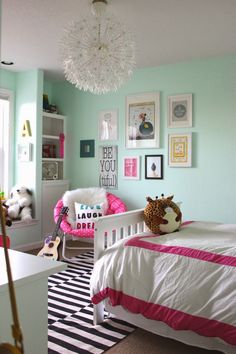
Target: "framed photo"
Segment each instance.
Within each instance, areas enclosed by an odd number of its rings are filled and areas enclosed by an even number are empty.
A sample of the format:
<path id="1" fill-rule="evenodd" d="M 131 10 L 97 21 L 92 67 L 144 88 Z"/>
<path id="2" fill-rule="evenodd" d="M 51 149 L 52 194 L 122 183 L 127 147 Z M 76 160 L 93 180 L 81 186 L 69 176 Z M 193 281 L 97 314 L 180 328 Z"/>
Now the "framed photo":
<path id="1" fill-rule="evenodd" d="M 169 134 L 169 139 L 168 137 L 169 143 L 169 160 L 168 162 L 169 166 L 176 167 L 191 167 L 192 163 L 192 133 L 184 133 L 180 134 Z"/>
<path id="2" fill-rule="evenodd" d="M 118 146 L 114 145 L 107 145 L 105 146 L 99 146 L 99 186 L 104 188 L 107 189 L 117 189 L 118 187 Z"/>
<path id="3" fill-rule="evenodd" d="M 95 155 L 95 141 L 93 140 L 80 140 L 80 157 L 83 158 L 90 157 L 94 157 Z"/>
<path id="4" fill-rule="evenodd" d="M 163 179 L 163 155 L 145 155 L 145 179 Z"/>
<path id="5" fill-rule="evenodd" d="M 18 145 L 18 160 L 22 162 L 27 162 L 32 161 L 32 143 L 21 143 L 19 144 Z"/>
<path id="6" fill-rule="evenodd" d="M 160 95 L 158 91 L 153 93 L 146 93 L 128 96 L 126 98 L 126 148 L 159 148 L 160 124 Z"/>
<path id="7" fill-rule="evenodd" d="M 118 138 L 118 110 L 110 110 L 112 111 L 106 110 L 108 111 L 100 111 L 99 114 L 99 139 L 100 141 L 113 140 L 117 140 Z"/>
<path id="8" fill-rule="evenodd" d="M 182 94 L 184 95 L 180 95 L 170 96 L 168 98 L 168 127 L 170 128 L 187 127 L 192 127 L 192 94 Z"/>
<path id="9" fill-rule="evenodd" d="M 140 179 L 140 157 L 138 156 L 125 156 L 123 159 L 123 178 L 128 179 L 132 179 L 136 180 Z"/>

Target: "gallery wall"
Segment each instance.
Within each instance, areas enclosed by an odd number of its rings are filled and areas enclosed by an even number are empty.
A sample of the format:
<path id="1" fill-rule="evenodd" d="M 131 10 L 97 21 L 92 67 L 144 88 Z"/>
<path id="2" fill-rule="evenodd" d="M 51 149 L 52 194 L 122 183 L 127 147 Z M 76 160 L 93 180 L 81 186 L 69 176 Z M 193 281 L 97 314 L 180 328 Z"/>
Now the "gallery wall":
<path id="1" fill-rule="evenodd" d="M 236 178 L 235 156 L 236 106 L 236 56 L 228 56 L 220 58 L 195 61 L 191 62 L 137 70 L 131 80 L 118 91 L 114 93 L 103 95 L 95 95 L 85 92 L 81 92 L 69 83 L 56 83 L 46 87 L 51 90 L 52 100 L 58 106 L 60 113 L 68 115 L 68 132 L 66 137 L 68 146 L 68 177 L 71 182 L 71 188 L 99 186 L 99 159 L 98 152 L 99 146 L 109 144 L 118 146 L 118 189 L 112 191 L 124 199 L 130 209 L 140 208 L 146 206 L 146 196 L 167 195 L 174 194 L 175 201 L 182 201 L 182 208 L 184 219 L 213 220 L 225 222 L 236 222 L 236 190 L 234 186 Z M 126 96 L 147 92 L 160 92 L 160 148 L 146 149 L 125 149 Z M 193 126 L 189 128 L 167 128 L 167 104 L 168 96 L 191 93 L 193 97 Z M 192 167 L 181 168 L 168 166 L 168 133 L 192 133 Z M 117 141 L 102 142 L 98 140 L 98 119 L 100 111 L 118 109 L 119 122 L 118 127 L 119 137 Z M 144 173 L 144 165 L 145 155 L 151 155 L 162 154 L 164 158 L 164 178 L 160 180 L 146 180 Z M 122 168 L 123 156 L 141 156 L 141 180 L 124 180 Z M 80 158 L 80 140 L 95 139 L 95 157 L 85 158 Z"/>

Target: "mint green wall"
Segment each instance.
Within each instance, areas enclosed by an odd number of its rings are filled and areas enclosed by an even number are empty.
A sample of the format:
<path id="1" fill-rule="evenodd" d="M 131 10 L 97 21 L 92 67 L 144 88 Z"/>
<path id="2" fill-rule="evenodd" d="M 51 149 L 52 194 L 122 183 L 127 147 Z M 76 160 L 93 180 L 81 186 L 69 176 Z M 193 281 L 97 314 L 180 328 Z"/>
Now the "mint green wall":
<path id="1" fill-rule="evenodd" d="M 0 69 L 0 87 L 6 89 L 15 91 L 15 83 L 16 77 L 15 73 L 12 72 L 7 70 Z"/>
<path id="2" fill-rule="evenodd" d="M 235 142 L 236 132 L 236 56 L 227 57 L 163 66 L 156 68 L 148 68 L 136 71 L 132 79 L 116 93 L 98 96 L 89 93 L 81 92 L 68 83 L 53 84 L 52 97 L 54 103 L 58 105 L 60 113 L 68 115 L 68 132 L 67 136 L 68 150 L 68 176 L 71 182 L 71 188 L 94 186 L 98 185 L 99 166 L 98 159 L 98 148 L 101 144 L 98 140 L 98 110 L 119 109 L 119 140 L 113 144 L 118 144 L 119 163 L 119 173 L 118 190 L 113 191 L 127 202 L 129 209 L 139 208 L 146 205 L 145 197 L 149 195 L 153 197 L 162 193 L 166 195 L 175 194 L 175 201 L 183 201 L 182 208 L 184 219 L 213 220 L 232 223 L 236 221 L 236 190 L 235 186 L 236 174 Z M 157 149 L 125 149 L 125 101 L 126 95 L 153 91 L 159 91 L 161 96 L 161 147 Z M 193 128 L 167 129 L 167 95 L 179 94 L 183 93 L 193 93 Z M 168 133 L 175 132 L 193 132 L 193 168 L 168 168 Z M 145 154 L 164 154 L 164 180 L 144 180 L 144 158 Z M 126 155 L 141 155 L 141 180 L 135 181 L 122 179 L 122 158 Z M 79 152 L 80 139 L 96 139 L 96 158 L 79 158 Z"/>

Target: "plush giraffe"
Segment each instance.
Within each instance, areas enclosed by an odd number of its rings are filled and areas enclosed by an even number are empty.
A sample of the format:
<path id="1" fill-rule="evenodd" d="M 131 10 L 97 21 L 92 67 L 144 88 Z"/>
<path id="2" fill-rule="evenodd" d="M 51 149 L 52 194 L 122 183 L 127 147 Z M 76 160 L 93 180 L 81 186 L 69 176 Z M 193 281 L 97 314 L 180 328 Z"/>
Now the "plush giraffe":
<path id="1" fill-rule="evenodd" d="M 153 233 L 158 234 L 162 234 L 171 233 L 178 230 L 181 224 L 182 216 L 180 209 L 177 204 L 172 201 L 173 195 L 165 198 L 163 194 L 159 200 L 157 196 L 154 200 L 150 197 L 147 197 L 146 199 L 148 203 L 144 210 L 144 221 L 147 226 Z"/>

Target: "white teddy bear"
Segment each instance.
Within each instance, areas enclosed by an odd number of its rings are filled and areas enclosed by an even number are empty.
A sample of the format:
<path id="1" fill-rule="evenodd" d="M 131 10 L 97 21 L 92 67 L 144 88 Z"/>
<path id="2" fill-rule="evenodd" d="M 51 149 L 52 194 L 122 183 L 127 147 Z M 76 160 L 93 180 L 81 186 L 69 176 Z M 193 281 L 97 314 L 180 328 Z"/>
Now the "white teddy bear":
<path id="1" fill-rule="evenodd" d="M 32 218 L 31 214 L 32 210 L 31 208 L 32 200 L 32 193 L 27 187 L 23 186 L 16 186 L 12 188 L 10 195 L 10 199 L 7 200 L 5 204 L 10 207 L 8 209 L 8 214 L 11 219 L 20 219 L 26 221 L 30 221 Z"/>

